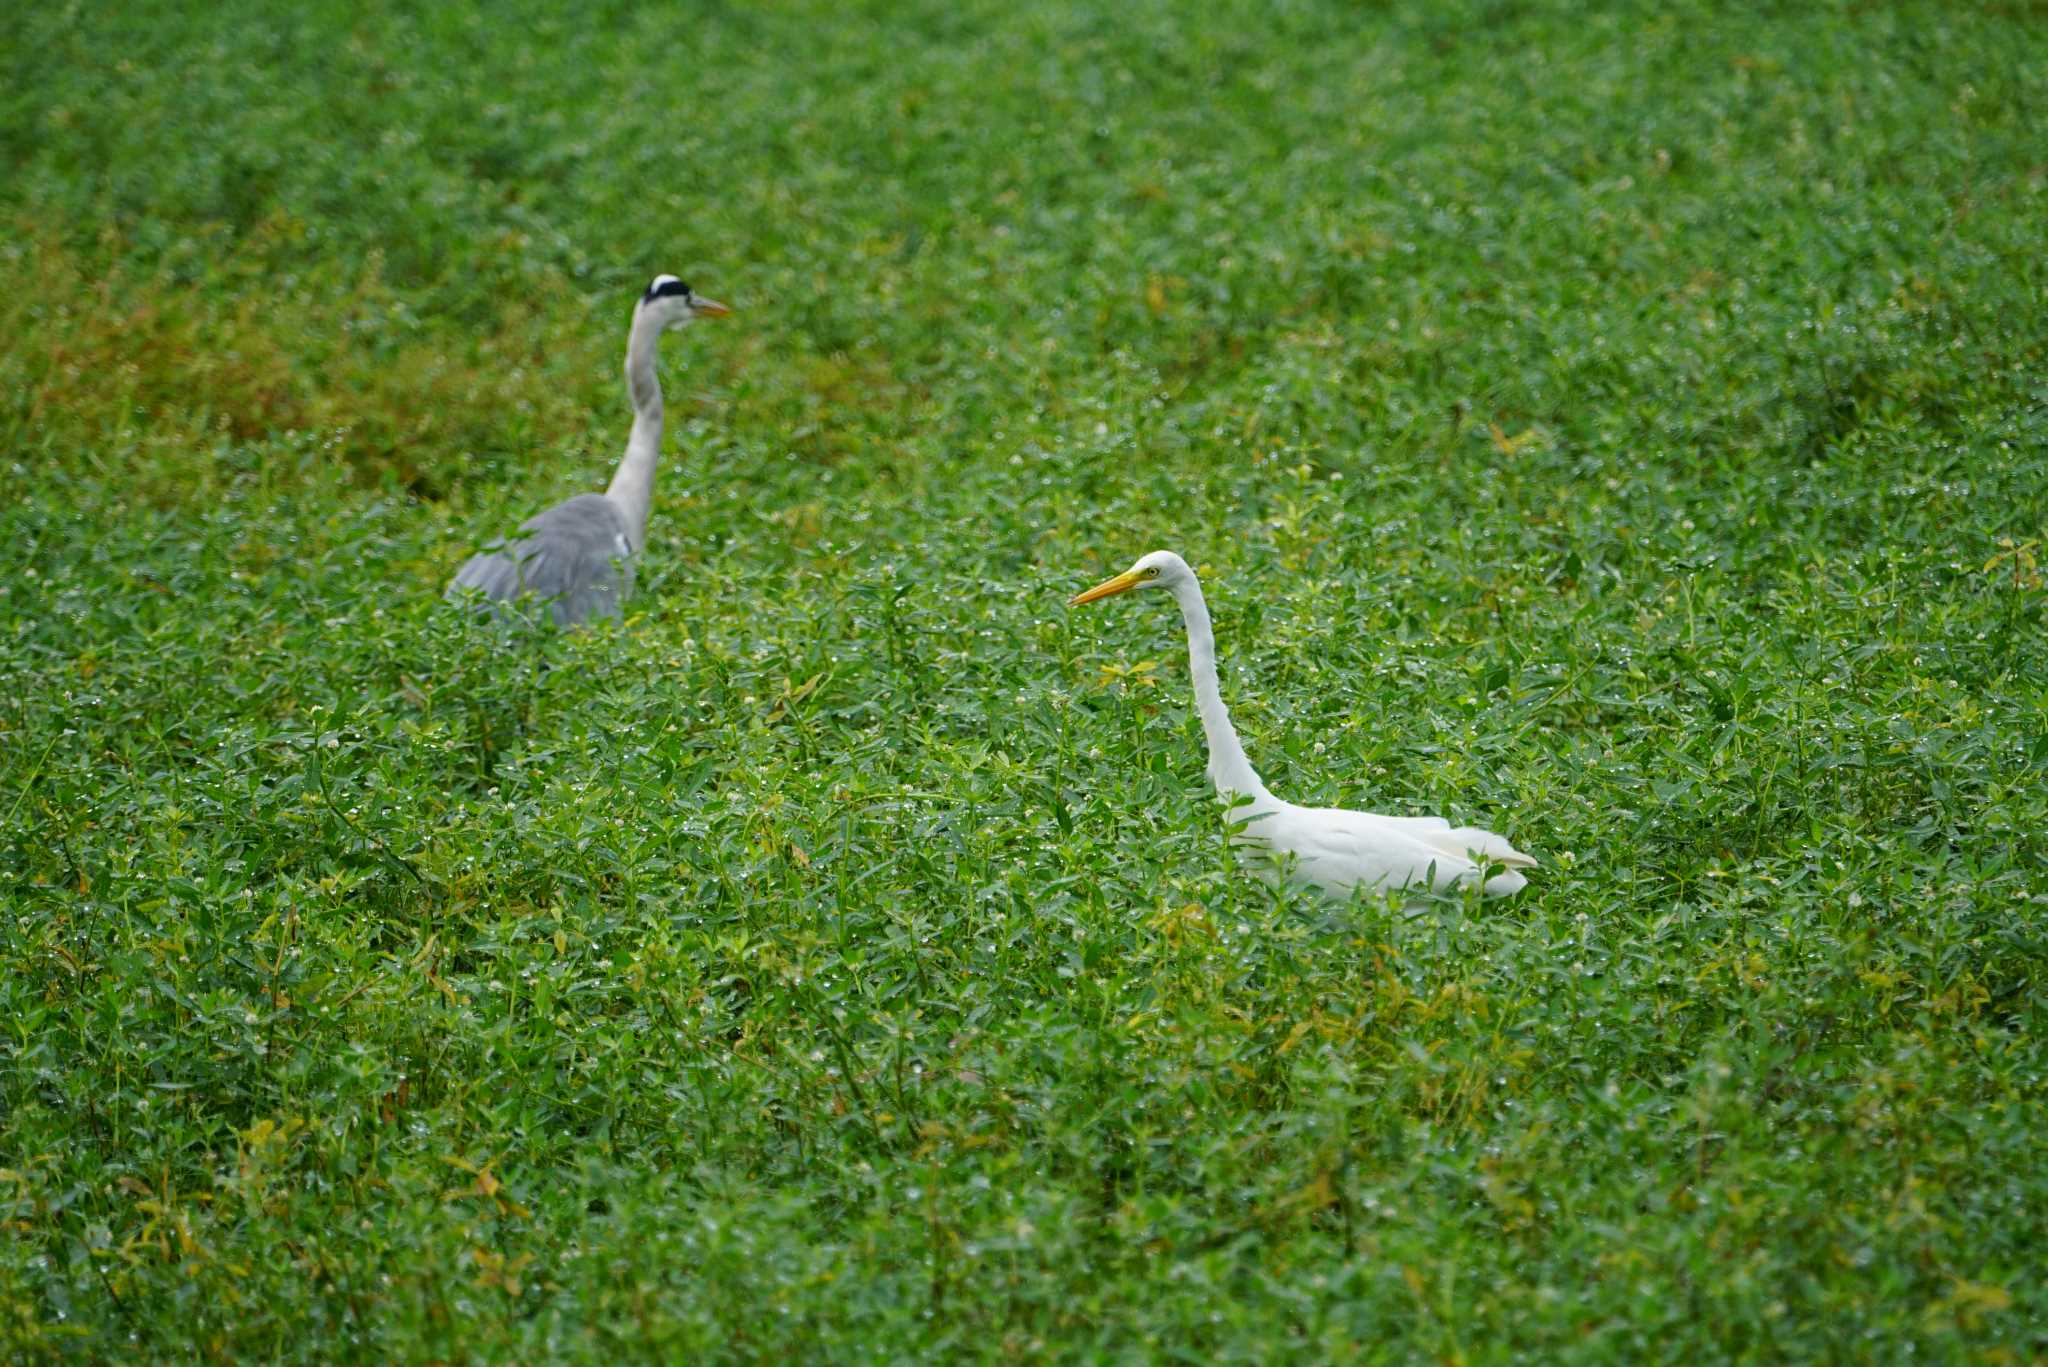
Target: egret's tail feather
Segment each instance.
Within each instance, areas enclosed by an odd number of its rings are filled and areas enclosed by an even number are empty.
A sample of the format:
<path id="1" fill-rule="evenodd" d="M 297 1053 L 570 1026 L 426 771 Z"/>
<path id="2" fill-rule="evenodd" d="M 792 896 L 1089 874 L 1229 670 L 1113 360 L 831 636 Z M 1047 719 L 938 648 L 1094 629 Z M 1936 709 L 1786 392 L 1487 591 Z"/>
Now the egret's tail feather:
<path id="1" fill-rule="evenodd" d="M 1484 829 L 1469 826 L 1428 833 L 1429 843 L 1440 849 L 1463 858 L 1482 855 L 1486 860 L 1515 869 L 1540 867 L 1534 858 L 1515 849 L 1505 838 Z"/>
<path id="2" fill-rule="evenodd" d="M 1494 876 L 1483 885 L 1483 892 L 1489 897 L 1501 897 L 1513 895 L 1527 886 L 1528 880 L 1520 873 L 1512 869 Z"/>

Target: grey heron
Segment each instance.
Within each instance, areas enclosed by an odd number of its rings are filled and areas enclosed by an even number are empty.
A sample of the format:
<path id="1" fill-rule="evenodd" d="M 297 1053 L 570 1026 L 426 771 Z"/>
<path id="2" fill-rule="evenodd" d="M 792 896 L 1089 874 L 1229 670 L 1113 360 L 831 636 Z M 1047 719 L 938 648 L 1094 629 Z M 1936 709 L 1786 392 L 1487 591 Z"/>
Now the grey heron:
<path id="1" fill-rule="evenodd" d="M 632 559 L 644 545 L 663 428 L 663 399 L 656 368 L 659 335 L 700 318 L 725 317 L 731 310 L 724 304 L 696 295 L 687 283 L 667 274 L 656 276 L 633 308 L 624 372 L 635 416 L 624 454 L 606 493 L 577 495 L 532 517 L 512 536 L 498 540 L 462 566 L 446 591 L 451 600 L 476 594 L 502 612 L 503 605 L 526 596 L 545 606 L 556 625 L 571 625 L 598 617 L 618 617 L 633 585 Z"/>

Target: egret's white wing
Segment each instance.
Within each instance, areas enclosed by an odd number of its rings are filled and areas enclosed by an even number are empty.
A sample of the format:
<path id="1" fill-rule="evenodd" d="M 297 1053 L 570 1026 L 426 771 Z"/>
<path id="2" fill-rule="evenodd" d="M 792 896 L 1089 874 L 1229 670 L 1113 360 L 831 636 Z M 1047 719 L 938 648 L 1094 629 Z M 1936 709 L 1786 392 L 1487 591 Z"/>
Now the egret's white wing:
<path id="1" fill-rule="evenodd" d="M 1275 850 L 1293 854 L 1298 876 L 1340 896 L 1355 887 L 1397 889 L 1410 886 L 1441 886 L 1476 871 L 1470 860 L 1429 843 L 1403 822 L 1340 809 L 1296 808 L 1277 815 L 1267 835 Z"/>
<path id="2" fill-rule="evenodd" d="M 1277 816 L 1266 836 L 1275 847 L 1293 853 L 1300 876 L 1327 890 L 1343 893 L 1355 887 L 1396 889 L 1428 886 L 1440 889 L 1480 874 L 1479 858 L 1509 865 L 1509 871 L 1489 879 L 1484 889 L 1493 896 L 1517 891 L 1527 882 L 1513 869 L 1534 866 L 1535 861 L 1513 849 L 1503 838 L 1475 827 L 1452 828 L 1442 817 L 1395 817 L 1331 808 L 1293 808 Z"/>

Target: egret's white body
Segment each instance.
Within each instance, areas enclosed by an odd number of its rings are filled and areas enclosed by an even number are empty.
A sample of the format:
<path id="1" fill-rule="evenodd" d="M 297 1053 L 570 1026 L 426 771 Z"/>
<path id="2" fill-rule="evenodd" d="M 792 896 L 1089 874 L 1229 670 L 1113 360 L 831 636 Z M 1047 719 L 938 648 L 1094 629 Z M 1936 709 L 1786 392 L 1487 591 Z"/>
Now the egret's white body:
<path id="1" fill-rule="evenodd" d="M 1261 851 L 1276 870 L 1340 899 L 1359 889 L 1398 892 L 1414 889 L 1442 890 L 1484 877 L 1483 890 L 1488 896 L 1506 896 L 1527 886 L 1522 870 L 1538 864 L 1497 834 L 1475 827 L 1454 827 L 1440 817 L 1397 817 L 1342 809 L 1301 807 L 1274 797 L 1250 765 L 1220 694 L 1213 629 L 1197 578 L 1184 559 L 1169 551 L 1156 551 L 1141 558 L 1127 571 L 1071 599 L 1075 605 L 1139 588 L 1164 588 L 1176 598 L 1186 626 L 1197 711 L 1203 726 L 1209 754 L 1208 776 L 1227 805 L 1238 843 Z"/>
<path id="2" fill-rule="evenodd" d="M 656 366 L 659 335 L 701 317 L 720 317 L 731 311 L 723 304 L 700 297 L 674 275 L 657 276 L 636 304 L 629 334 L 625 372 L 635 418 L 623 458 L 606 493 L 578 495 L 529 519 L 514 536 L 499 540 L 464 564 L 448 587 L 449 598 L 478 594 L 496 611 L 524 596 L 544 605 L 556 625 L 571 625 L 597 617 L 618 617 L 633 585 L 632 558 L 643 548 L 663 430 L 664 408 Z"/>

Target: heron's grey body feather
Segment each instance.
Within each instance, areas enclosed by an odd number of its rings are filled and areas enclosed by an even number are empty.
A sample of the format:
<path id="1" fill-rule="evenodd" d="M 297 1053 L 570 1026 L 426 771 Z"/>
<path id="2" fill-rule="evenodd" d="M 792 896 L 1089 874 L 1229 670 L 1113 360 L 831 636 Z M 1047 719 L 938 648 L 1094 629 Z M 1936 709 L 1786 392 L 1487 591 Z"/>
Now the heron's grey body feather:
<path id="1" fill-rule="evenodd" d="M 499 541 L 468 561 L 456 575 L 448 593 L 452 599 L 474 590 L 497 606 L 528 596 L 545 607 L 556 625 L 571 625 L 602 617 L 618 618 L 633 586 L 632 547 L 624 514 L 608 496 L 584 493 L 528 519 L 516 535 Z"/>

